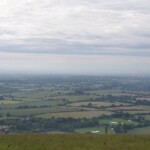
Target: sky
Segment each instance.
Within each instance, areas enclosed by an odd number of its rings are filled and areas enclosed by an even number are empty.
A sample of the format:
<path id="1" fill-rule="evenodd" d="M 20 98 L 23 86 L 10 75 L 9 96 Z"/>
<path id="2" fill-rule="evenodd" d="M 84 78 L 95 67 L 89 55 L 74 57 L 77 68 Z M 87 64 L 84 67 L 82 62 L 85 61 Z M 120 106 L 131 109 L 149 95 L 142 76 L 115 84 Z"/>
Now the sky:
<path id="1" fill-rule="evenodd" d="M 103 74 L 110 75 L 110 74 L 135 75 L 139 74 L 146 75 L 150 75 L 150 1 L 148 0 L 101 0 L 0 0 L 0 73 L 26 73 L 59 74 L 94 74 L 99 75 Z"/>

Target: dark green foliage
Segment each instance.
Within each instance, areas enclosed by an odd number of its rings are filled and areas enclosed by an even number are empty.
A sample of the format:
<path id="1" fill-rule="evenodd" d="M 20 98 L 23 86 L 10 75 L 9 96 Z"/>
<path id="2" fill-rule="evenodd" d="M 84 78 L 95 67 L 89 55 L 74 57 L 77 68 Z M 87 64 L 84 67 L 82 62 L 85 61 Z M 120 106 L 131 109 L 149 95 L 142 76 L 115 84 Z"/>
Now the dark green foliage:
<path id="1" fill-rule="evenodd" d="M 0 96 L 0 100 L 4 100 L 4 96 Z"/>
<path id="2" fill-rule="evenodd" d="M 20 119 L 16 121 L 12 121 L 12 126 L 11 128 L 12 132 L 41 132 L 56 131 L 73 132 L 77 128 L 92 127 L 99 126 L 98 120 L 96 119 L 83 119 L 65 118 L 57 118 L 47 119 L 31 118 L 33 119 L 25 120 Z M 6 120 L 3 124 L 8 124 Z"/>

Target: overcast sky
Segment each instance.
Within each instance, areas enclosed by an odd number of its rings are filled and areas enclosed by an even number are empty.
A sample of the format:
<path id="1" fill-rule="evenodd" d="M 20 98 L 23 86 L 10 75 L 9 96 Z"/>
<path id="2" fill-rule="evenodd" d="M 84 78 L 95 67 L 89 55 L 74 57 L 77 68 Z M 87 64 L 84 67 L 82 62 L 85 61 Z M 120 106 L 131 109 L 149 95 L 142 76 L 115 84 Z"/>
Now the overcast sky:
<path id="1" fill-rule="evenodd" d="M 0 72 L 11 72 L 40 73 L 79 74 L 139 74 L 150 74 L 150 0 L 70 0 L 0 0 Z"/>

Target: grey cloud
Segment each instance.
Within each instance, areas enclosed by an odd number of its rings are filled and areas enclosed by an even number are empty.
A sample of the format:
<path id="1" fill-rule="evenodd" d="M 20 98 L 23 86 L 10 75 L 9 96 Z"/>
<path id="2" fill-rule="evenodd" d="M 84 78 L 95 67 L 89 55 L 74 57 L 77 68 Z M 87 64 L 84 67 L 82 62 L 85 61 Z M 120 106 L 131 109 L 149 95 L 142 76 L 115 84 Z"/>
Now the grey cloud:
<path id="1" fill-rule="evenodd" d="M 2 30 L 1 28 L 0 32 L 0 36 L 5 35 L 16 35 L 16 32 L 15 31 L 7 30 Z"/>
<path id="2" fill-rule="evenodd" d="M 34 39 L 27 41 L 28 42 L 24 44 L 20 44 L 16 45 L 10 44 L 6 46 L 2 45 L 0 47 L 1 51 L 5 52 L 24 53 L 34 53 L 53 54 L 84 54 L 91 55 L 95 54 L 102 55 L 121 55 L 146 56 L 150 56 L 150 44 L 142 44 L 138 43 L 134 44 L 131 43 L 127 45 L 122 43 L 118 43 L 100 44 L 102 45 L 96 44 L 84 44 L 76 42 L 77 43 L 72 43 L 70 42 L 66 43 L 63 41 L 55 39 L 56 40 L 42 39 Z"/>
<path id="3" fill-rule="evenodd" d="M 24 0 L 7 0 L 5 2 L 0 0 L 0 51 L 24 53 L 45 53 L 68 54 L 89 54 L 134 55 L 143 55 L 150 56 L 150 29 L 149 25 L 150 11 L 150 0 L 114 0 L 81 0 L 32 0 L 28 1 Z"/>

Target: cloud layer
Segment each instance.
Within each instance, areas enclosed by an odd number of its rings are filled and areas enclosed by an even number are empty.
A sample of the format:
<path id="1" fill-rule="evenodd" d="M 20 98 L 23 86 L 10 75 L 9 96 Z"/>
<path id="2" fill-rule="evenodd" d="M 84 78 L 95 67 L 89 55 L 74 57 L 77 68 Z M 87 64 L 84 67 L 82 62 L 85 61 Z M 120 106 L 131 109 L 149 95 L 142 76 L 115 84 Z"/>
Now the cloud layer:
<path id="1" fill-rule="evenodd" d="M 8 52 L 33 53 L 67 54 L 96 54 L 119 55 L 139 55 L 150 56 L 150 8 L 150 0 L 114 0 L 76 0 L 6 0 L 0 0 L 0 51 Z"/>
<path id="2" fill-rule="evenodd" d="M 149 67 L 150 65 L 150 61 L 149 57 L 133 56 L 125 56 L 119 57 L 121 56 L 103 55 L 66 55 L 58 54 L 60 55 L 54 54 L 32 54 L 10 53 L 5 53 L 1 52 L 0 55 L 0 73 L 14 73 L 37 74 L 68 74 L 83 75 L 81 74 L 88 75 L 141 75 L 149 75 L 150 71 Z"/>
<path id="3" fill-rule="evenodd" d="M 1 72 L 47 73 L 80 74 L 150 74 L 150 58 L 150 0 L 78 0 L 0 0 L 0 68 Z"/>

